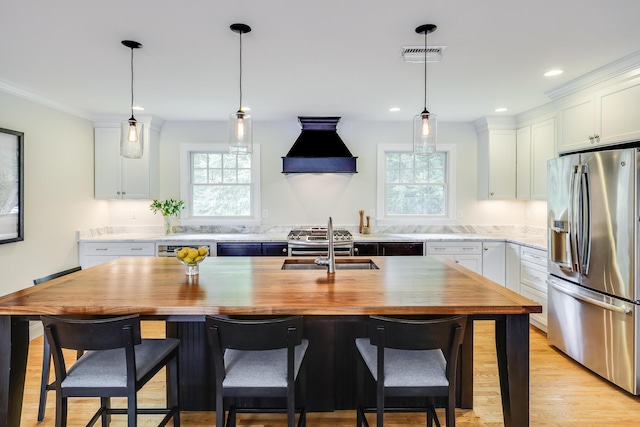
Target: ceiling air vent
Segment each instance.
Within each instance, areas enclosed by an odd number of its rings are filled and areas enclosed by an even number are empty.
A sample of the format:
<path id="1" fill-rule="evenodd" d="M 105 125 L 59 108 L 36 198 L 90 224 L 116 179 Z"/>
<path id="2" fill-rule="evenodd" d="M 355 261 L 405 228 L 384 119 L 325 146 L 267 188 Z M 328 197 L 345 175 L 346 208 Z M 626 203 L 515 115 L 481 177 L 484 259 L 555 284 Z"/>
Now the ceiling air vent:
<path id="1" fill-rule="evenodd" d="M 425 50 L 425 46 L 403 46 L 402 48 L 401 55 L 405 62 L 416 63 L 424 63 Z M 442 54 L 446 47 L 447 46 L 427 46 L 426 50 L 427 56 L 427 62 L 440 62 L 442 58 Z"/>

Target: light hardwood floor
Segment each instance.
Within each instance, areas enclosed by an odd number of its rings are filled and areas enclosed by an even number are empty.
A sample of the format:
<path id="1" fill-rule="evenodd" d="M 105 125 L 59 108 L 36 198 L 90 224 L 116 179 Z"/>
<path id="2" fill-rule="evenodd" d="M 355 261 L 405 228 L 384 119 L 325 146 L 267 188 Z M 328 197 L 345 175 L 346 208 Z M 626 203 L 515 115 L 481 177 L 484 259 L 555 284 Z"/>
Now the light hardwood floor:
<path id="1" fill-rule="evenodd" d="M 548 345 L 545 334 L 531 327 L 531 383 L 530 390 L 531 426 L 569 426 L 573 427 L 602 426 L 640 426 L 640 399 L 606 382 Z M 503 426 L 502 413 L 493 336 L 493 322 L 476 322 L 474 341 L 475 345 L 474 374 L 474 410 L 456 410 L 456 419 L 458 427 L 483 426 Z M 22 426 L 38 426 L 45 427 L 54 425 L 55 403 L 54 392 L 49 392 L 46 416 L 43 422 L 37 423 L 38 385 L 42 354 L 42 337 L 31 341 L 22 417 Z M 355 411 L 339 411 L 334 413 L 309 413 L 306 424 L 313 426 L 355 426 Z M 69 426 L 85 425 L 98 404 L 94 399 L 69 399 Z M 164 375 L 160 374 L 139 393 L 139 406 L 151 406 L 164 403 Z M 239 415 L 238 426 L 273 427 L 285 425 L 285 418 L 281 415 Z M 182 426 L 215 426 L 214 412 L 183 412 L 181 416 Z M 425 423 L 423 415 L 391 414 L 385 417 L 386 425 L 393 427 L 421 425 Z M 146 322 L 143 326 L 145 336 L 161 336 L 163 325 L 159 322 Z M 157 425 L 158 418 L 151 416 L 139 416 L 139 426 Z M 122 416 L 114 416 L 112 426 L 122 426 L 126 424 Z M 444 414 L 439 412 L 440 419 L 444 422 Z M 114 408 L 121 401 L 114 399 Z M 371 413 L 370 423 L 376 419 Z"/>

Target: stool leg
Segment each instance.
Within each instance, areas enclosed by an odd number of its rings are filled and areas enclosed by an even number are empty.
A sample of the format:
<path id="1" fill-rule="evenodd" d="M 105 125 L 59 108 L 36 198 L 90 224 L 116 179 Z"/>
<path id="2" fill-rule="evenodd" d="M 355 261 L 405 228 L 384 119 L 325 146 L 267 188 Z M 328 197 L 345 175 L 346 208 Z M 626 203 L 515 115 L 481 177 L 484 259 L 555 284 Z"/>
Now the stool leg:
<path id="1" fill-rule="evenodd" d="M 43 357 L 41 377 L 40 388 L 40 392 L 38 412 L 38 422 L 42 421 L 44 418 L 46 406 L 46 402 L 49 380 L 50 370 L 51 356 L 51 352 L 49 344 L 45 336 L 44 335 L 43 350 Z"/>

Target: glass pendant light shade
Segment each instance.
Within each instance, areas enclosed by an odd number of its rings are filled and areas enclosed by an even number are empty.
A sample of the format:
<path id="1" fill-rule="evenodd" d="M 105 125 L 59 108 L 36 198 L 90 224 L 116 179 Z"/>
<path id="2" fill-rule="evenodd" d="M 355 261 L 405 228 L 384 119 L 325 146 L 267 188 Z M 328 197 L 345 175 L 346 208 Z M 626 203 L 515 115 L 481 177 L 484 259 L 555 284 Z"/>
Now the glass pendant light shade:
<path id="1" fill-rule="evenodd" d="M 137 121 L 133 115 L 134 97 L 134 83 L 133 60 L 133 55 L 134 49 L 142 48 L 142 44 L 138 42 L 130 40 L 125 40 L 121 42 L 126 47 L 131 49 L 131 84 L 130 88 L 131 92 L 131 117 L 127 120 L 121 123 L 121 132 L 120 155 L 123 157 L 133 159 L 140 159 L 143 155 L 143 123 Z"/>
<path id="2" fill-rule="evenodd" d="M 423 110 L 423 112 L 415 116 L 413 120 L 413 150 L 414 154 L 423 155 L 430 155 L 435 154 L 436 150 L 437 130 L 437 118 L 435 114 L 431 114 L 427 110 Z"/>
<path id="3" fill-rule="evenodd" d="M 144 123 L 137 121 L 133 116 L 129 119 L 121 123 L 121 139 L 120 152 L 122 157 L 134 159 L 139 159 L 143 157 Z"/>
<path id="4" fill-rule="evenodd" d="M 242 111 L 242 35 L 251 31 L 251 27 L 245 24 L 238 23 L 230 25 L 230 29 L 234 32 L 239 34 L 239 110 L 229 116 L 229 152 L 232 154 L 249 154 L 253 152 L 252 137 L 252 120 L 251 116 Z"/>
<path id="5" fill-rule="evenodd" d="M 247 154 L 251 153 L 253 149 L 252 142 L 252 117 L 240 110 L 235 113 L 232 113 L 229 117 L 229 149 L 231 154 Z"/>

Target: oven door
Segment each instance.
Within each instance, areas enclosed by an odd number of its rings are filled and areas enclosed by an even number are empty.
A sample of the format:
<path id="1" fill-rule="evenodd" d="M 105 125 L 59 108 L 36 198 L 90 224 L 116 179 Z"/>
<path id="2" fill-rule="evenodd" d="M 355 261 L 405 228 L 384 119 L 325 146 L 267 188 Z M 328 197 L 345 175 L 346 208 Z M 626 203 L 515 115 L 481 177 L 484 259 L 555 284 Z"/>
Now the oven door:
<path id="1" fill-rule="evenodd" d="M 319 241 L 311 242 L 297 241 L 288 243 L 288 256 L 328 256 L 328 242 L 317 242 Z M 335 256 L 353 256 L 353 242 L 334 242 L 334 252 Z"/>

